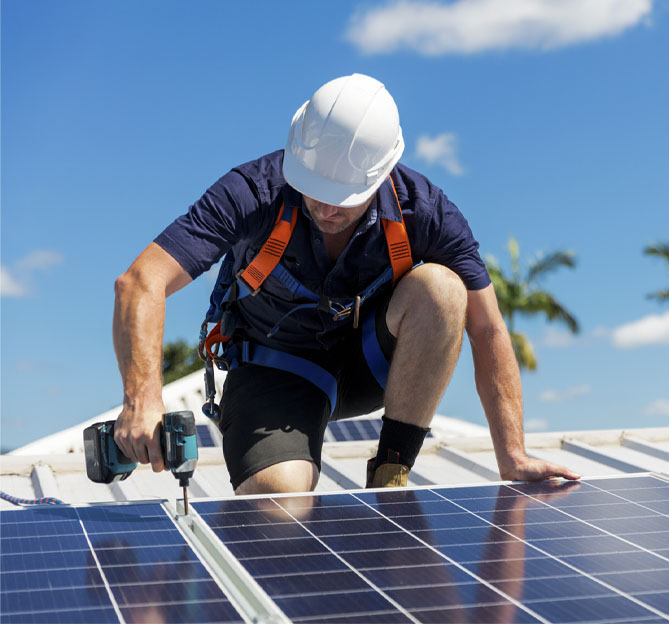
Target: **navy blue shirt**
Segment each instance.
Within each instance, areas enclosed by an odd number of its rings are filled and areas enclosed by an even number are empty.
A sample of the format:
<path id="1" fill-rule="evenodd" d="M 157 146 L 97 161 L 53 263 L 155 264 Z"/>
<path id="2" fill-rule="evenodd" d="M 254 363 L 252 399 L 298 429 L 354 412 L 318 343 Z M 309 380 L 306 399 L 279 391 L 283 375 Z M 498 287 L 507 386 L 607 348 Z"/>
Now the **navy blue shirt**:
<path id="1" fill-rule="evenodd" d="M 175 258 L 193 279 L 214 265 L 231 248 L 235 257 L 235 272 L 249 264 L 271 232 L 282 202 L 299 207 L 297 224 L 281 261 L 287 269 L 309 289 L 334 301 L 347 304 L 389 266 L 389 257 L 381 219 L 401 221 L 398 203 L 388 180 L 382 185 L 344 250 L 333 266 L 329 260 L 322 235 L 311 219 L 299 193 L 285 182 L 282 173 L 283 150 L 280 150 L 235 168 L 218 180 L 186 213 L 175 220 L 154 241 Z M 425 177 L 398 163 L 391 173 L 408 233 L 414 263 L 421 261 L 443 264 L 458 274 L 468 290 L 478 290 L 490 285 L 490 279 L 467 221 L 453 203 Z M 301 310 L 285 319 L 274 336 L 267 338 L 267 334 L 278 320 L 297 305 L 309 302 L 293 294 L 270 274 L 256 296 L 243 298 L 238 305 L 248 336 L 259 343 L 287 350 L 326 348 L 339 341 L 351 326 L 352 318 L 334 320 L 330 314 L 313 309 Z M 368 300 L 360 314 L 366 314 L 385 291 L 383 289 Z"/>

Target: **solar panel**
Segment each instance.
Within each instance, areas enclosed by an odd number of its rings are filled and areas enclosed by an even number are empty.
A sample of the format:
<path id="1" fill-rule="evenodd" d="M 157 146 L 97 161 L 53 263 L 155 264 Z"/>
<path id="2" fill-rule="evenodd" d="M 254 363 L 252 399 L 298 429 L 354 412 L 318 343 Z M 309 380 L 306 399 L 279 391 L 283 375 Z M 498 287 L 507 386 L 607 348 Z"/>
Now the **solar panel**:
<path id="1" fill-rule="evenodd" d="M 211 447 L 216 447 L 217 445 L 214 441 L 211 430 L 208 425 L 196 425 L 196 436 L 197 444 L 198 448 Z"/>
<path id="2" fill-rule="evenodd" d="M 652 622 L 669 620 L 669 520 L 666 509 L 669 498 L 669 483 L 653 475 L 592 480 L 575 483 L 511 484 L 259 498 L 196 502 L 193 507 L 214 533 L 292 621 L 373 622 Z"/>
<path id="3" fill-rule="evenodd" d="M 378 440 L 382 422 L 380 418 L 372 419 L 360 419 L 336 421 L 330 422 L 327 427 L 325 435 L 325 441 L 334 441 L 338 442 L 372 440 Z"/>
<path id="4" fill-rule="evenodd" d="M 360 418 L 337 421 L 330 422 L 326 429 L 324 440 L 327 442 L 338 442 L 361 441 L 371 440 L 378 441 L 383 421 L 379 418 Z M 428 433 L 426 437 L 432 437 L 432 433 Z"/>
<path id="5" fill-rule="evenodd" d="M 0 512 L 1 588 L 0 622 L 224 622 L 237 621 L 352 622 L 582 622 L 594 623 L 669 621 L 669 482 L 651 474 L 582 481 L 380 490 L 330 494 L 289 495 L 194 501 L 192 515 L 174 520 L 160 503 L 52 506 Z"/>
<path id="6" fill-rule="evenodd" d="M 81 507 L 48 506 L 19 510 L 5 510 L 0 513 L 1 587 L 0 622 L 181 622 L 240 621 L 241 618 L 159 503 Z"/>

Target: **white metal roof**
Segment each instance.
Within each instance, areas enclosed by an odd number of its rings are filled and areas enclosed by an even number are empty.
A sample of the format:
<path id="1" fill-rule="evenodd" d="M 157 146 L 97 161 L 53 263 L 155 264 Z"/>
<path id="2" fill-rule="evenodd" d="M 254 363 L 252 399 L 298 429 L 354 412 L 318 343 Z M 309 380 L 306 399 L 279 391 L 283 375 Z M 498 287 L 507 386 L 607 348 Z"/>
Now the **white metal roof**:
<path id="1" fill-rule="evenodd" d="M 140 466 L 129 479 L 109 485 L 91 483 L 86 477 L 82 432 L 89 423 L 115 419 L 120 411 L 119 406 L 80 424 L 27 445 L 0 457 L 0 490 L 21 498 L 56 497 L 68 503 L 157 499 L 174 499 L 182 494 L 177 482 L 169 472 L 154 474 L 148 466 Z M 526 447 L 531 455 L 564 464 L 586 477 L 645 472 L 654 472 L 669 475 L 669 427 L 640 429 L 583 431 L 527 434 Z M 432 437 L 427 439 L 409 478 L 410 485 L 445 485 L 496 482 L 500 479 L 489 434 L 484 427 L 437 415 L 432 424 Z M 200 411 L 204 400 L 201 370 L 164 387 L 165 408 L 170 411 L 189 409 L 195 414 L 197 425 L 208 427 L 216 447 L 200 447 L 198 465 L 191 483 L 191 497 L 220 497 L 233 495 L 220 447 L 221 436 L 216 427 Z M 329 434 L 324 444 L 321 476 L 317 492 L 364 488 L 366 460 L 375 454 L 377 440 L 337 441 Z M 10 503 L 0 499 L 0 507 L 12 507 Z M 361 419 L 379 419 L 380 412 Z"/>

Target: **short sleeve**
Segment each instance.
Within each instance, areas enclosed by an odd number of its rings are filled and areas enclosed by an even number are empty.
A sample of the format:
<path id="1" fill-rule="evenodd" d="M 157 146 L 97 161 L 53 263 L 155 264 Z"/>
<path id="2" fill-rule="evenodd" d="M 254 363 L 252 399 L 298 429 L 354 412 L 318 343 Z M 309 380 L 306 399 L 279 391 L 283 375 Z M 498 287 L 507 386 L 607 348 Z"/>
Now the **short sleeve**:
<path id="1" fill-rule="evenodd" d="M 208 189 L 199 200 L 192 205 L 186 214 L 180 216 L 153 240 L 178 261 L 189 274 L 194 279 L 212 266 L 235 244 L 244 239 L 257 228 L 259 202 L 254 190 L 245 177 L 233 170 L 221 178 Z"/>
<path id="2" fill-rule="evenodd" d="M 491 282 L 485 265 L 478 251 L 479 245 L 474 237 L 467 221 L 459 210 L 439 189 L 432 197 L 430 209 L 419 217 L 418 232 L 422 245 L 422 260 L 436 262 L 445 265 L 459 275 L 468 290 L 479 290 L 488 286 Z"/>

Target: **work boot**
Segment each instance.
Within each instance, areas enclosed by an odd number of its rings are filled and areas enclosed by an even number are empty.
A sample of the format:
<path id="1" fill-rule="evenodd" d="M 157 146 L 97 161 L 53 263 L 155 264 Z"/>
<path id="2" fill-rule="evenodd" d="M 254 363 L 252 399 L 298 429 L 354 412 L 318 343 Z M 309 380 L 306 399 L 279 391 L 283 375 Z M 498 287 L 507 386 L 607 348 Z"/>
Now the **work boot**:
<path id="1" fill-rule="evenodd" d="M 396 460 L 392 463 L 390 462 L 381 464 L 375 468 L 376 458 L 371 458 L 367 463 L 367 471 L 366 488 L 397 487 L 404 487 L 408 485 L 408 475 L 410 471 L 408 467 L 399 463 L 399 454 L 392 451 L 388 453 L 395 455 L 389 458 Z"/>

